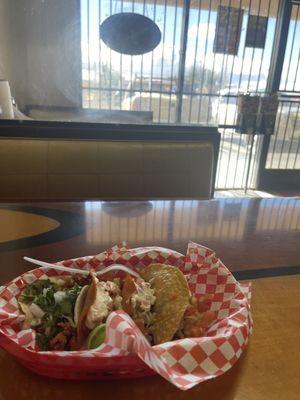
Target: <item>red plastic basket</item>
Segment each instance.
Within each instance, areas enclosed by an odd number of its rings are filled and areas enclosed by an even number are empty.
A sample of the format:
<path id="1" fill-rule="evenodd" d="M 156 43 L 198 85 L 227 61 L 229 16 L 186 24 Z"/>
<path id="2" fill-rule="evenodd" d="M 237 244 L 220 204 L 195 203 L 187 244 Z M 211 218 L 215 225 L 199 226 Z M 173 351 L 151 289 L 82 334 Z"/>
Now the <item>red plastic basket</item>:
<path id="1" fill-rule="evenodd" d="M 58 379 L 81 380 L 93 380 L 126 379 L 150 376 L 154 375 L 157 373 L 149 368 L 137 355 L 117 356 L 105 357 L 98 359 L 96 364 L 80 366 L 68 365 L 68 368 L 64 365 L 57 365 L 57 363 L 46 363 L 41 360 L 30 360 L 27 354 L 23 353 L 17 345 L 2 334 L 0 332 L 0 346 L 18 359 L 19 362 L 27 368 L 36 373 L 45 376 Z"/>
<path id="2" fill-rule="evenodd" d="M 125 265 L 136 271 L 154 262 L 176 266 L 188 275 L 188 280 L 191 292 L 196 295 L 213 294 L 211 308 L 216 314 L 216 321 L 209 329 L 205 337 L 182 339 L 151 347 L 129 316 L 121 310 L 111 313 L 107 321 L 108 336 L 102 348 L 90 351 L 85 350 L 72 352 L 40 352 L 34 350 L 35 335 L 32 330 L 20 331 L 19 326 L 20 321 L 17 297 L 25 285 L 45 275 L 51 276 L 59 273 L 53 270 L 45 271 L 38 269 L 26 272 L 1 288 L 0 305 L 0 346 L 20 361 L 24 366 L 38 374 L 54 378 L 76 380 L 123 379 L 149 376 L 157 373 L 182 390 L 186 390 L 206 380 L 223 374 L 237 361 L 247 344 L 252 330 L 252 321 L 250 309 L 251 285 L 238 283 L 227 268 L 216 256 L 214 250 L 189 242 L 186 256 L 172 250 L 159 247 L 148 247 L 129 249 L 123 244 L 116 246 L 97 255 L 62 261 L 62 265 L 81 269 L 100 268 L 116 263 Z"/>

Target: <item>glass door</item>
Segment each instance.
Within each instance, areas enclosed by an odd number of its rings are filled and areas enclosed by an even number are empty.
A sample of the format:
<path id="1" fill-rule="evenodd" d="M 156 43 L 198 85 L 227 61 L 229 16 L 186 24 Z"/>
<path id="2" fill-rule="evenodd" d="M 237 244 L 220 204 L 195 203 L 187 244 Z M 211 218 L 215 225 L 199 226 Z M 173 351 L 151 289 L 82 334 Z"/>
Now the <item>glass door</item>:
<path id="1" fill-rule="evenodd" d="M 259 188 L 265 190 L 298 190 L 300 186 L 300 158 L 299 154 L 300 144 L 300 3 L 292 2 L 290 21 L 288 27 L 288 32 L 279 87 L 279 104 L 274 134 L 270 137 L 264 139 L 263 154 L 262 154 L 264 163 L 259 172 L 258 181 Z"/>

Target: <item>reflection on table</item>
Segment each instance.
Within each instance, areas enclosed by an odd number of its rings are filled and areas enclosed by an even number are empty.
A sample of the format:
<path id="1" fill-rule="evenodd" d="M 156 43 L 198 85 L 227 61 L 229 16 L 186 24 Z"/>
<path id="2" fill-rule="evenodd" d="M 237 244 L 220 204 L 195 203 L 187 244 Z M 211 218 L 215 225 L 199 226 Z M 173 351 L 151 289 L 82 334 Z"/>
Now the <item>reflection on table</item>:
<path id="1" fill-rule="evenodd" d="M 128 218 L 120 209 L 128 207 L 126 204 L 119 203 L 119 215 L 108 214 L 105 209 L 107 203 L 99 202 L 85 202 L 86 227 L 86 240 L 91 243 L 96 245 L 106 241 L 109 243 L 113 240 L 123 241 L 125 237 L 126 240 L 135 242 L 142 239 L 143 242 L 152 241 L 183 240 L 187 238 L 202 237 L 215 239 L 219 239 L 223 238 L 235 240 L 241 240 L 245 232 L 245 227 L 248 208 L 247 201 L 240 199 L 227 199 L 221 202 L 212 201 L 208 203 L 202 203 L 194 200 L 188 201 L 151 201 L 152 209 L 145 209 L 145 213 L 135 216 L 133 212 Z M 171 228 L 176 225 L 176 229 Z"/>

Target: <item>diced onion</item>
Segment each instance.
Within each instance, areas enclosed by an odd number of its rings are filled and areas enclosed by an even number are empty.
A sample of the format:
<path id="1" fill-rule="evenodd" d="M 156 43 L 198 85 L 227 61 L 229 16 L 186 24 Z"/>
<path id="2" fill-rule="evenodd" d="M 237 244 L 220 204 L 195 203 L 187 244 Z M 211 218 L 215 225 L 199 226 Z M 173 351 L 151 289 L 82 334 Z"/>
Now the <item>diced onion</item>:
<path id="1" fill-rule="evenodd" d="M 50 277 L 50 279 L 49 277 L 50 281 L 60 287 L 63 287 L 65 284 L 65 280 L 61 279 L 57 277 Z"/>
<path id="2" fill-rule="evenodd" d="M 34 317 L 38 318 L 42 318 L 43 317 L 45 313 L 44 312 L 39 306 L 34 303 L 32 303 L 29 308 Z"/>
<path id="3" fill-rule="evenodd" d="M 54 298 L 56 303 L 60 303 L 66 296 L 66 293 L 63 291 L 58 291 L 54 293 Z"/>

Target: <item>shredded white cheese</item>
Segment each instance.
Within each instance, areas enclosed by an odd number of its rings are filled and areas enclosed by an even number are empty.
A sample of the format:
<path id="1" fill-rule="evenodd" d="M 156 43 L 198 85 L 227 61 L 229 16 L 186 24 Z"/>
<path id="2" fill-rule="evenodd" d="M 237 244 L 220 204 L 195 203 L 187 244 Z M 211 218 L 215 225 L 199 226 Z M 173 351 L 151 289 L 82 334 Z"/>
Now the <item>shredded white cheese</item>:
<path id="1" fill-rule="evenodd" d="M 66 292 L 62 291 L 58 291 L 54 293 L 54 298 L 56 303 L 60 303 L 67 295 Z"/>
<path id="2" fill-rule="evenodd" d="M 39 306 L 34 303 L 32 303 L 29 307 L 29 309 L 34 317 L 38 318 L 42 318 L 43 317 L 45 313 L 44 312 Z"/>
<path id="3" fill-rule="evenodd" d="M 91 306 L 87 315 L 86 321 L 86 325 L 88 329 L 93 329 L 104 320 L 112 309 L 113 305 L 113 301 L 108 292 L 106 282 L 101 281 L 97 283 L 97 290 L 95 302 Z"/>
<path id="4" fill-rule="evenodd" d="M 144 281 L 140 279 L 139 278 L 136 282 L 136 284 L 137 292 L 132 296 L 131 301 L 132 305 L 134 309 L 140 309 L 140 311 L 145 312 L 146 312 L 150 311 L 151 307 L 155 302 L 156 298 L 154 294 L 154 290 L 151 287 L 150 283 Z"/>

